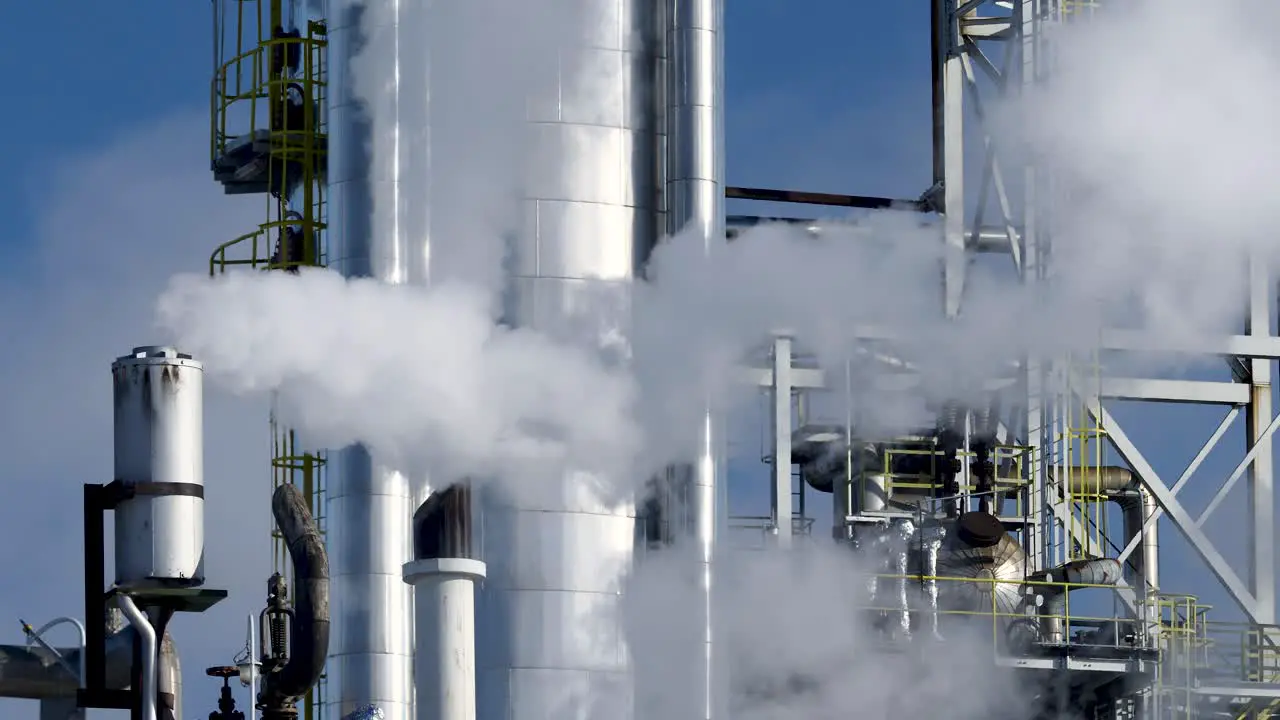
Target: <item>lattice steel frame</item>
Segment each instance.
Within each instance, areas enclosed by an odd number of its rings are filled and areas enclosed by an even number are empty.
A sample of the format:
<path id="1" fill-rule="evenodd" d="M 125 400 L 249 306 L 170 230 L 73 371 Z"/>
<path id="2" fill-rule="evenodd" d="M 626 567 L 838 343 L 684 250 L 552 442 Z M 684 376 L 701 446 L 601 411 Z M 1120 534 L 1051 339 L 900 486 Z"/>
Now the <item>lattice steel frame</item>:
<path id="1" fill-rule="evenodd" d="M 1081 404 L 1102 428 L 1110 443 L 1156 500 L 1166 525 L 1177 530 L 1226 590 L 1248 622 L 1266 626 L 1276 623 L 1275 524 L 1272 438 L 1280 422 L 1273 414 L 1271 385 L 1275 362 L 1280 359 L 1280 338 L 1273 332 L 1272 279 L 1261 262 L 1250 260 L 1246 334 L 1177 340 L 1138 330 L 1108 330 L 1101 335 L 1100 351 L 1158 353 L 1224 357 L 1232 372 L 1229 382 L 1143 377 L 1102 377 L 1098 383 L 1072 382 L 1071 397 L 1058 397 L 1048 382 L 1051 368 L 1062 369 L 1060 358 L 1028 358 L 1023 360 L 1018 380 L 1026 431 L 1019 444 L 1040 448 L 1051 446 L 1050 405 L 1063 401 Z M 941 214 L 946 248 L 942 281 L 943 311 L 951 318 L 962 312 L 969 265 L 976 253 L 1006 253 L 1024 282 L 1035 283 L 1045 279 L 1050 238 L 1042 218 L 1048 210 L 1040 171 L 1020 165 L 1024 198 L 1015 204 L 1006 183 L 1010 165 L 1002 161 L 999 136 L 984 124 L 984 93 L 1014 92 L 1043 78 L 1048 64 L 1045 29 L 1092 5 L 1060 0 L 932 0 L 933 69 L 934 182 L 918 203 Z M 1200 451 L 1172 485 L 1162 478 L 1105 405 L 1108 400 L 1229 406 L 1227 417 L 1210 432 Z M 790 458 L 790 397 L 792 393 L 826 386 L 822 371 L 791 366 L 791 339 L 776 340 L 773 367 L 748 369 L 745 380 L 768 390 L 773 398 L 776 499 L 773 516 L 779 544 L 790 543 Z M 1176 497 L 1241 413 L 1245 416 L 1248 445 L 1234 472 L 1218 483 L 1216 495 L 1197 518 Z M 1249 521 L 1243 530 L 1248 542 L 1248 565 L 1243 578 L 1202 530 L 1206 520 L 1243 476 L 1249 492 Z M 975 188 L 965 188 L 965 140 L 977 135 L 985 148 L 982 178 Z M 1048 519 L 1060 532 L 1069 528 L 1062 503 L 1049 503 Z M 1042 488 L 1048 474 L 1048 453 L 1042 453 L 1033 480 Z M 867 328 L 867 339 L 891 339 L 891 330 Z M 974 192 L 973 217 L 966 217 L 970 192 Z M 1136 540 L 1123 550 L 1122 559 L 1134 551 Z M 977 127 L 966 127 L 966 115 L 976 119 Z M 1122 589 L 1127 602 L 1133 603 L 1132 592 Z"/>

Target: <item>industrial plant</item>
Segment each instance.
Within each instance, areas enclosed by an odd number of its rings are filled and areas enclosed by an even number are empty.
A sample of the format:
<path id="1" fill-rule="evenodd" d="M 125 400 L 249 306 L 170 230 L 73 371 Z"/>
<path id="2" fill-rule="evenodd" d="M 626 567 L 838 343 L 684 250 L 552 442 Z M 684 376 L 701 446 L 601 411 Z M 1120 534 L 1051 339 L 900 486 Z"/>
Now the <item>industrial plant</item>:
<path id="1" fill-rule="evenodd" d="M 718 565 L 821 546 L 854 557 L 862 591 L 841 601 L 864 632 L 855 653 L 896 657 L 964 644 L 967 663 L 1018 688 L 1019 706 L 1000 710 L 1011 717 L 1135 720 L 1269 718 L 1280 711 L 1280 629 L 1276 619 L 1272 377 L 1280 352 L 1268 275 L 1255 273 L 1245 299 L 1250 331 L 1188 346 L 1137 329 L 1106 331 L 1091 357 L 1024 354 L 957 397 L 939 397 L 917 367 L 894 356 L 894 327 L 859 329 L 861 358 L 876 365 L 875 392 L 917 399 L 931 419 L 912 430 L 885 432 L 856 408 L 845 366 L 823 366 L 802 335 L 779 329 L 742 362 L 735 379 L 762 399 L 770 511 L 756 518 L 730 513 L 728 419 L 707 403 L 697 455 L 670 467 L 624 503 L 601 497 L 575 476 L 556 502 L 513 501 L 477 478 L 410 478 L 360 445 L 324 449 L 272 414 L 273 455 L 263 470 L 261 502 L 271 506 L 276 528 L 261 544 L 275 558 L 258 613 L 228 635 L 250 637 L 244 652 L 213 668 L 179 668 L 180 646 L 165 633 L 174 613 L 200 613 L 228 598 L 204 572 L 203 361 L 182 347 L 123 345 L 114 365 L 115 468 L 84 490 L 84 616 L 26 628 L 26 643 L 0 647 L 0 696 L 39 699 L 46 720 L 82 718 L 100 708 L 129 709 L 140 720 L 175 720 L 207 704 L 210 720 L 666 720 L 752 719 L 752 703 L 796 710 L 767 716 L 806 718 L 804 698 L 831 681 L 806 673 L 767 679 L 735 672 L 735 649 L 717 617 Z M 786 224 L 822 243 L 827 230 L 860 214 L 891 211 L 934 223 L 943 246 L 937 314 L 943 320 L 963 315 L 974 260 L 1003 263 L 1031 288 L 1052 275 L 1051 168 L 1008 164 L 992 150 L 974 170 L 965 143 L 1000 144 L 982 109 L 1023 87 L 1053 79 L 1053 29 L 1106 12 L 1085 0 L 926 0 L 931 4 L 933 177 L 915 198 L 880 197 L 726 185 L 724 130 L 724 0 L 578 0 L 589 20 L 556 51 L 604 74 L 609 91 L 583 92 L 573 62 L 561 61 L 519 101 L 539 149 L 559 162 L 531 168 L 520 187 L 527 222 L 511 248 L 503 323 L 550 332 L 597 288 L 643 283 L 650 252 L 668 237 L 727 245 L 759 226 Z M 444 35 L 460 13 L 424 0 L 329 0 L 326 7 L 286 0 L 211 0 L 215 59 L 211 73 L 210 177 L 228 194 L 263 197 L 262 222 L 211 250 L 207 273 L 335 271 L 343 276 L 425 287 L 432 275 L 437 190 L 427 155 L 458 141 L 467 128 L 435 119 L 452 69 L 415 38 Z M 696 594 L 683 610 L 695 616 L 678 659 L 679 691 L 654 690 L 618 618 L 634 568 L 662 557 L 680 557 Z M 1221 405 L 1230 411 L 1177 480 L 1162 478 L 1108 407 L 1116 401 Z M 1232 382 L 1120 376 L 1102 370 L 1101 354 L 1192 353 L 1227 359 Z M 1248 573 L 1233 568 L 1203 530 L 1206 518 L 1241 479 L 1249 491 Z M 1191 515 L 1177 495 L 1240 415 L 1249 439 L 1229 477 L 1198 480 L 1221 486 L 1205 514 Z M 1211 572 L 1235 606 L 1210 609 L 1191 589 L 1162 581 L 1162 563 L 1176 562 L 1158 539 L 1177 533 Z M 80 647 L 55 648 L 43 634 L 62 622 L 80 626 Z M 726 214 L 726 202 L 771 204 L 769 214 Z M 646 708 L 643 695 L 665 695 L 661 716 Z M 113 549 L 115 577 L 106 577 L 108 546 Z"/>

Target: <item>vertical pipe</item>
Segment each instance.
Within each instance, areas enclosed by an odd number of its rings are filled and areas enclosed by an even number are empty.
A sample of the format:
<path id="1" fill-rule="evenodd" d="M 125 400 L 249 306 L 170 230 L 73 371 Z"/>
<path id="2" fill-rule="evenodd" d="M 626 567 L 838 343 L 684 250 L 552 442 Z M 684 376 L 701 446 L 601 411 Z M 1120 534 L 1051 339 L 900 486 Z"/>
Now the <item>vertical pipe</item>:
<path id="1" fill-rule="evenodd" d="M 156 632 L 147 618 L 128 595 L 120 594 L 118 598 L 119 606 L 141 639 L 141 694 L 142 720 L 157 720 L 156 712 L 157 692 L 157 674 L 156 665 L 158 654 Z"/>
<path id="2" fill-rule="evenodd" d="M 908 520 L 899 520 L 894 523 L 890 540 L 892 556 L 892 573 L 897 576 L 895 584 L 897 590 L 896 605 L 897 624 L 896 633 L 900 638 L 909 639 L 911 632 L 911 625 L 909 592 L 910 580 L 907 575 L 909 571 L 909 553 L 911 540 L 915 533 L 915 524 Z"/>
<path id="3" fill-rule="evenodd" d="M 709 254 L 725 242 L 724 223 L 723 24 L 724 0 L 666 0 L 668 66 L 666 92 L 667 172 L 665 191 L 668 233 L 687 232 L 684 242 L 701 242 Z M 709 409 L 701 428 L 700 451 L 695 463 L 684 535 L 693 539 L 701 569 L 700 623 L 703 647 L 695 653 L 701 667 L 695 671 L 694 703 L 686 717 L 709 719 L 723 716 L 727 686 L 715 659 L 712 562 L 715 554 L 722 499 L 722 431 L 719 421 Z"/>
<path id="4" fill-rule="evenodd" d="M 945 529 L 941 527 L 935 527 L 930 529 L 924 540 L 923 573 L 926 577 L 925 583 L 926 597 L 929 607 L 929 613 L 931 632 L 935 639 L 941 639 L 938 578 L 937 580 L 939 554 L 945 534 Z"/>
<path id="5" fill-rule="evenodd" d="M 772 378 L 774 447 L 773 454 L 774 487 L 773 492 L 774 509 L 773 518 L 776 530 L 776 544 L 782 548 L 789 548 L 792 543 L 793 526 L 791 449 L 792 341 L 788 337 L 780 336 L 774 339 Z"/>
<path id="6" fill-rule="evenodd" d="M 462 558 L 434 558 L 416 560 L 404 566 L 404 581 L 414 587 L 416 641 L 414 671 L 416 695 L 415 705 L 418 720 L 476 720 L 475 584 L 486 576 L 485 564 L 477 560 Z"/>
<path id="7" fill-rule="evenodd" d="M 1276 622 L 1275 517 L 1273 455 L 1273 439 L 1265 432 L 1272 419 L 1272 388 L 1273 360 L 1265 358 L 1256 358 L 1249 361 L 1250 401 L 1246 417 L 1246 429 L 1250 451 L 1258 447 L 1248 478 L 1250 515 L 1249 542 L 1249 576 L 1255 601 L 1255 613 L 1259 623 L 1272 624 Z M 1249 307 L 1248 332 L 1252 335 L 1271 337 L 1273 324 L 1271 288 L 1273 280 L 1268 264 L 1259 258 L 1251 258 L 1249 266 Z"/>

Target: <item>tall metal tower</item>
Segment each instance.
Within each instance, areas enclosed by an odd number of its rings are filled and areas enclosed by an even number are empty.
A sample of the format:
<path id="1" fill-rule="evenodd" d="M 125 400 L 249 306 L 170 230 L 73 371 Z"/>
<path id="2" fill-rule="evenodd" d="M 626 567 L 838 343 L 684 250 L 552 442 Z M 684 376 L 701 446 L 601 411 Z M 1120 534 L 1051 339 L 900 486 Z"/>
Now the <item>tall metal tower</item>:
<path id="1" fill-rule="evenodd" d="M 297 3 L 280 0 L 213 0 L 214 63 L 211 93 L 211 168 L 227 194 L 256 194 L 265 198 L 262 224 L 220 245 L 212 254 L 209 268 L 212 276 L 241 270 L 297 273 L 299 268 L 325 266 L 327 139 L 324 121 L 327 31 L 324 21 L 299 14 Z M 302 490 L 323 533 L 325 526 L 325 451 L 307 447 L 296 431 L 278 422 L 273 409 L 269 424 L 272 436 L 271 493 L 281 484 L 292 484 Z M 324 676 L 301 706 L 305 720 L 324 718 L 322 699 L 327 680 Z M 281 534 L 272 530 L 273 572 L 288 576 L 293 572 Z"/>
<path id="2" fill-rule="evenodd" d="M 1051 663 L 1067 688 L 1092 688 L 1090 696 L 1073 690 L 1073 699 L 1100 717 L 1187 717 L 1226 713 L 1235 718 L 1272 716 L 1280 693 L 1280 669 L 1276 647 L 1275 538 L 1272 437 L 1280 422 L 1272 410 L 1272 375 L 1280 344 L 1274 332 L 1272 278 L 1256 258 L 1242 258 L 1250 267 L 1244 334 L 1179 342 L 1142 330 L 1106 330 L 1093 357 L 1022 357 L 1011 377 L 991 378 L 990 386 L 1017 400 L 997 415 L 994 486 L 1017 500 L 1015 513 L 1000 518 L 1021 540 L 1028 556 L 1017 587 L 1026 589 L 1058 567 L 1057 581 L 1081 581 L 1072 572 L 1092 559 L 1112 558 L 1128 570 L 1115 582 L 1119 616 L 1135 617 L 1147 626 L 1135 644 L 1149 644 L 1155 653 L 1144 659 L 1087 661 L 1091 650 L 1075 647 L 1081 662 Z M 995 255 L 1025 284 L 1043 283 L 1052 271 L 1053 168 L 1012 164 L 998 130 L 986 122 L 987 102 L 1051 79 L 1055 60 L 1048 37 L 1057 24 L 1088 21 L 1098 3 L 1067 0 L 932 0 L 933 183 L 919 198 L 907 200 L 729 187 L 728 197 L 856 208 L 897 207 L 940 216 L 945 246 L 940 315 L 952 318 L 964 312 L 970 265 Z M 750 377 L 773 398 L 775 497 L 768 527 L 781 545 L 813 524 L 813 517 L 798 517 L 791 500 L 820 486 L 836 494 L 836 536 L 855 537 L 860 523 L 892 522 L 893 508 L 883 498 L 934 490 L 946 455 L 936 439 L 913 449 L 906 440 L 880 447 L 860 470 L 852 457 L 858 451 L 829 428 L 793 425 L 799 399 L 836 385 L 824 371 L 793 361 L 799 339 L 777 338 L 768 367 L 750 368 Z M 1141 402 L 1153 415 L 1163 402 L 1226 406 L 1230 410 L 1177 479 L 1161 477 L 1109 408 L 1109 401 Z M 1211 622 L 1195 598 L 1160 586 L 1159 561 L 1156 529 L 1179 533 L 1229 595 L 1243 623 Z M 1212 380 L 1109 376 L 1100 372 L 1098 358 L 1137 352 L 1225 357 L 1230 377 Z M 1248 441 L 1234 470 L 1222 479 L 1196 478 L 1218 486 L 1212 500 L 1196 518 L 1177 496 L 1241 413 Z M 1247 482 L 1250 520 L 1237 530 L 1249 556 L 1245 571 L 1232 567 L 1204 531 L 1204 522 L 1241 478 Z M 959 452 L 952 448 L 959 477 L 953 488 L 967 510 L 978 509 L 980 422 L 972 410 L 962 410 Z M 812 464 L 814 447 L 823 443 L 846 450 L 851 458 L 834 481 Z M 942 583 L 942 571 L 919 569 L 912 579 L 933 588 Z M 980 183 L 967 188 L 967 162 L 980 155 Z M 1108 523 L 1107 501 L 1121 506 L 1126 523 Z M 730 231 L 762 221 L 761 217 L 730 217 Z M 1057 637 L 1069 659 L 1077 636 L 1068 632 Z M 909 452 L 929 458 L 924 469 L 899 460 Z M 1084 618 L 1062 617 L 1063 626 L 1088 626 Z M 965 153 L 966 142 L 981 142 L 981 153 Z M 915 380 L 905 372 L 893 380 L 904 387 Z M 892 333 L 867 337 L 892 342 Z M 1037 667 L 1028 656 L 1017 667 Z M 801 466 L 798 486 L 792 466 Z"/>

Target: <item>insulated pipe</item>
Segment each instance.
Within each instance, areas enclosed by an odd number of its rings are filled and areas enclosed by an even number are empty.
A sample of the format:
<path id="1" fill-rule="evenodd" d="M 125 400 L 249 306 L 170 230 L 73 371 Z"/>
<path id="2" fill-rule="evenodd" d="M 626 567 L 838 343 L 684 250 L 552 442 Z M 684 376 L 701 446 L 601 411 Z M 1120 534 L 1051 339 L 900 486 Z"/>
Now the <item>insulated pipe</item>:
<path id="1" fill-rule="evenodd" d="M 897 631 L 902 639 L 910 638 L 911 630 L 909 587 L 911 582 L 907 575 L 909 571 L 909 561 L 910 543 L 915 533 L 915 522 L 908 520 L 898 520 L 892 527 L 891 551 L 893 555 L 893 573 L 898 575 L 896 600 L 898 621 Z"/>
<path id="2" fill-rule="evenodd" d="M 317 527 L 301 491 L 291 483 L 277 487 L 272 499 L 272 509 L 276 524 L 287 545 L 293 566 L 294 590 L 294 613 L 291 617 L 288 660 L 282 669 L 264 676 L 260 701 L 264 718 L 273 718 L 273 713 L 290 711 L 298 699 L 310 691 L 323 672 L 328 651 L 330 630 L 328 558 Z"/>
<path id="3" fill-rule="evenodd" d="M 156 631 L 129 595 L 121 594 L 117 596 L 119 607 L 141 638 L 141 694 L 142 720 L 157 720 L 156 706 L 157 700 L 157 673 L 156 669 L 157 651 Z"/>
<path id="4" fill-rule="evenodd" d="M 1122 575 L 1120 563 L 1111 557 L 1098 559 L 1073 561 L 1047 572 L 1039 578 L 1045 582 L 1052 582 L 1079 585 L 1114 586 L 1120 579 Z M 1044 632 L 1046 642 L 1057 644 L 1065 643 L 1066 637 L 1066 611 L 1068 591 L 1076 588 L 1069 588 L 1062 585 L 1043 586 L 1042 595 L 1045 601 L 1042 611 Z"/>
<path id="5" fill-rule="evenodd" d="M 1158 510 L 1154 498 L 1128 468 L 1113 466 L 1091 468 L 1072 466 L 1061 487 L 1072 495 L 1104 495 L 1121 508 L 1124 525 L 1122 546 L 1126 545 L 1135 537 L 1142 535 L 1139 550 L 1136 556 L 1124 565 L 1126 581 L 1136 589 L 1142 590 L 1143 597 L 1151 597 L 1159 588 L 1159 562 L 1157 524 L 1153 524 L 1143 532 L 1144 522 Z"/>
<path id="6" fill-rule="evenodd" d="M 937 577 L 939 553 L 946 534 L 946 529 L 940 526 L 930 527 L 927 532 L 922 529 L 923 539 L 923 559 L 925 580 L 925 594 L 929 605 L 931 630 L 934 638 L 941 638 L 939 604 L 939 590 Z"/>

